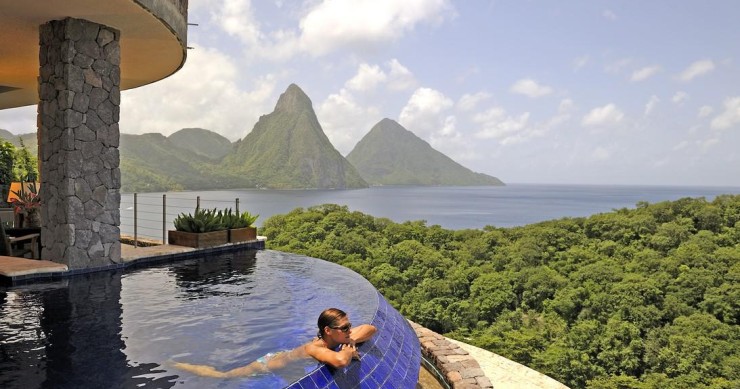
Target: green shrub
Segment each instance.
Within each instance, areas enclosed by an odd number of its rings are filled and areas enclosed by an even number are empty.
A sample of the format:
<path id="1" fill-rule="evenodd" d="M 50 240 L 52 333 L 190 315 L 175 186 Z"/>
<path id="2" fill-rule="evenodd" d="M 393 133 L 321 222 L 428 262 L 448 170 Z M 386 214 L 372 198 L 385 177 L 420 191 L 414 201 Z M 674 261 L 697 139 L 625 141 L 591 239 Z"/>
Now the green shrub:
<path id="1" fill-rule="evenodd" d="M 213 210 L 201 209 L 196 208 L 195 213 L 191 215 L 183 213 L 177 216 L 174 221 L 175 230 L 180 231 L 198 233 L 217 231 L 226 229 L 222 221 L 223 217 L 222 212 L 218 211 L 218 213 L 215 207 Z"/>

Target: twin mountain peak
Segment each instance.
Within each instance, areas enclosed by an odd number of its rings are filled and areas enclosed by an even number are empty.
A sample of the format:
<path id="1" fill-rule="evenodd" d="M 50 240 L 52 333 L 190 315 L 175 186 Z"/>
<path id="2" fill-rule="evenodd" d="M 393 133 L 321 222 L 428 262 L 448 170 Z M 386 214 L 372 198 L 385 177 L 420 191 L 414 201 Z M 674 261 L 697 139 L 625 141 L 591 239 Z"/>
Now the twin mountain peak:
<path id="1" fill-rule="evenodd" d="M 310 98 L 296 84 L 291 84 L 280 97 L 272 113 L 261 116 L 251 132 L 244 138 L 233 143 L 214 132 L 202 129 L 183 129 L 167 137 L 160 134 L 121 135 L 121 162 L 123 191 L 159 191 L 185 189 L 244 188 L 248 187 L 282 189 L 340 189 L 361 188 L 373 185 L 504 185 L 499 179 L 469 170 L 438 151 L 393 120 L 382 118 L 345 158 L 333 146 L 323 130 L 314 112 Z"/>

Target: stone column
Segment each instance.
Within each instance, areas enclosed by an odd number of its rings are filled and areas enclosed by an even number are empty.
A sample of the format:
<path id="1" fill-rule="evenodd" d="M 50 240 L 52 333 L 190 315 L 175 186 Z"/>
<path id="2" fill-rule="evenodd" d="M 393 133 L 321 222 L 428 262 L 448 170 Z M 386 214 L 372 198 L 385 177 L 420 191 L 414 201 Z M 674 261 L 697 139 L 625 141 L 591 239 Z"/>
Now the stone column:
<path id="1" fill-rule="evenodd" d="M 120 191 L 119 146 L 120 60 L 119 31 L 109 27 L 84 20 L 68 18 L 63 20 L 51 21 L 40 27 L 40 64 L 38 117 L 40 172 L 41 180 L 40 195 L 42 200 L 41 219 L 42 258 L 66 264 L 72 269 L 99 267 L 121 262 L 120 233 Z"/>

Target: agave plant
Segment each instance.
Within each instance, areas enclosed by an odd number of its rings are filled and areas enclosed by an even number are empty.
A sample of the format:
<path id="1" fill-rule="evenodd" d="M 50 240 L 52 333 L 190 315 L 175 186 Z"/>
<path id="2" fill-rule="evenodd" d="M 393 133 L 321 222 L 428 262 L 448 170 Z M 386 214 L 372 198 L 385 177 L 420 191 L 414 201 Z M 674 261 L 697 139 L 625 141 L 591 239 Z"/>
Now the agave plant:
<path id="1" fill-rule="evenodd" d="M 233 212 L 231 208 L 230 208 L 221 213 L 221 217 L 222 223 L 226 229 L 233 229 L 244 228 L 249 226 L 240 216 L 238 212 L 237 213 Z"/>
<path id="2" fill-rule="evenodd" d="M 254 222 L 258 219 L 259 215 L 253 215 L 246 211 L 238 215 L 242 222 L 245 224 L 244 227 L 248 227 L 252 226 Z"/>
<path id="3" fill-rule="evenodd" d="M 183 213 L 177 216 L 174 220 L 174 225 L 176 230 L 180 231 L 198 233 L 217 231 L 226 229 L 225 228 L 222 222 L 223 214 L 215 209 L 211 210 L 205 209 L 200 209 L 196 208 L 195 213 L 191 215 Z"/>

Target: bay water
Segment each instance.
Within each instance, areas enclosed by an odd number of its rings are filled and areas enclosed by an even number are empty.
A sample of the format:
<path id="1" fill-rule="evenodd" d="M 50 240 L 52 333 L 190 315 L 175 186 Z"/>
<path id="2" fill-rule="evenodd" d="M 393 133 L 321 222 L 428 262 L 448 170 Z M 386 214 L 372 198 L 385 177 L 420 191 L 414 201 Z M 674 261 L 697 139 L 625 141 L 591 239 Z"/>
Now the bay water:
<path id="1" fill-rule="evenodd" d="M 452 187 L 384 186 L 350 190 L 262 190 L 256 189 L 144 193 L 136 194 L 137 236 L 161 239 L 165 230 L 173 229 L 172 222 L 179 213 L 193 213 L 199 196 L 201 208 L 235 208 L 237 198 L 240 210 L 261 215 L 256 224 L 259 228 L 269 216 L 287 213 L 298 207 L 306 208 L 327 203 L 346 205 L 352 211 L 358 211 L 377 217 L 385 217 L 397 222 L 424 220 L 429 225 L 439 225 L 448 229 L 481 228 L 488 225 L 499 227 L 512 227 L 566 217 L 582 217 L 623 208 L 634 208 L 639 201 L 653 203 L 689 197 L 703 197 L 710 201 L 720 194 L 740 194 L 740 187 L 638 186 L 511 184 L 506 186 Z M 125 234 L 134 235 L 134 193 L 121 194 L 121 231 Z M 163 210 L 163 196 L 167 206 Z"/>

